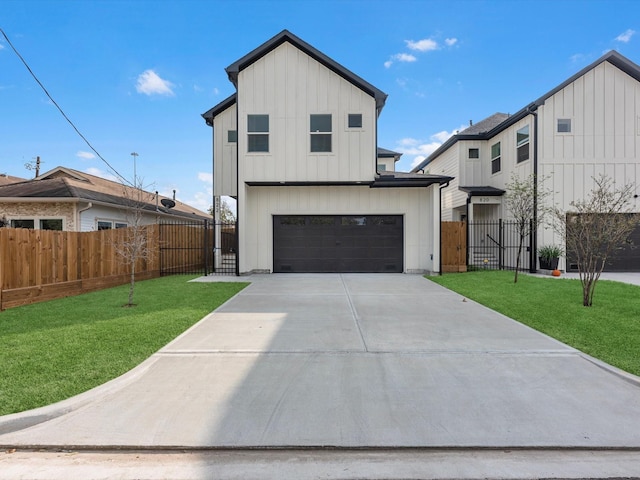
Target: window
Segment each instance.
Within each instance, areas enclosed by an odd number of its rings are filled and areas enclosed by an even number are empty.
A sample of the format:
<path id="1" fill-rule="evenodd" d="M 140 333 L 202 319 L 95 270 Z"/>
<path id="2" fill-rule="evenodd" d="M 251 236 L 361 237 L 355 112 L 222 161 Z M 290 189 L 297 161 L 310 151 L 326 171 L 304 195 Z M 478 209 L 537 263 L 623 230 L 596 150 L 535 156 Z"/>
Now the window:
<path id="1" fill-rule="evenodd" d="M 126 228 L 128 227 L 127 223 L 122 223 L 116 222 L 115 224 L 115 228 L 118 229 L 122 228 Z"/>
<path id="2" fill-rule="evenodd" d="M 237 143 L 237 130 L 228 130 L 227 133 L 227 143 Z"/>
<path id="3" fill-rule="evenodd" d="M 501 171 L 501 151 L 500 142 L 499 142 L 491 146 L 491 174 L 495 174 Z"/>
<path id="4" fill-rule="evenodd" d="M 479 148 L 469 148 L 468 151 L 468 158 L 471 159 L 478 159 L 479 157 Z"/>
<path id="5" fill-rule="evenodd" d="M 22 228 L 33 229 L 35 228 L 34 221 L 35 220 L 29 219 L 17 219 L 15 220 L 11 220 L 11 227 L 14 228 Z"/>
<path id="6" fill-rule="evenodd" d="M 382 171 L 386 171 L 386 165 L 384 164 L 377 164 L 377 171 L 381 172 Z"/>
<path id="7" fill-rule="evenodd" d="M 516 137 L 517 143 L 517 163 L 520 163 L 529 159 L 530 155 L 529 143 L 530 145 L 529 124 L 517 131 Z"/>
<path id="8" fill-rule="evenodd" d="M 560 133 L 571 133 L 571 119 L 557 119 L 557 132 Z"/>
<path id="9" fill-rule="evenodd" d="M 248 152 L 269 152 L 269 115 L 248 115 Z"/>
<path id="10" fill-rule="evenodd" d="M 50 230 L 63 231 L 63 223 L 62 219 L 41 219 L 39 222 L 40 230 Z"/>
<path id="11" fill-rule="evenodd" d="M 366 226 L 367 224 L 367 217 L 349 217 L 343 216 L 341 219 L 341 225 L 344 226 Z"/>
<path id="12" fill-rule="evenodd" d="M 348 114 L 348 128 L 362 128 L 362 114 Z"/>
<path id="13" fill-rule="evenodd" d="M 331 114 L 310 114 L 310 152 L 332 152 L 332 119 Z"/>
<path id="14" fill-rule="evenodd" d="M 107 230 L 112 229 L 112 222 L 110 221 L 98 221 L 97 224 L 97 230 Z"/>

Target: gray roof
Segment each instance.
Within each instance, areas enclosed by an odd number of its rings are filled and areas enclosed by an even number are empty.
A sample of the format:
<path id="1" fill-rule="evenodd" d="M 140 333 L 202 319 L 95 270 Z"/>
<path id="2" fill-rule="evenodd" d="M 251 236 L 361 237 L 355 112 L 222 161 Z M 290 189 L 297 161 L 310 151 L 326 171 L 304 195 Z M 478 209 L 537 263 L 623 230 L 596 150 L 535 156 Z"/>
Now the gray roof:
<path id="1" fill-rule="evenodd" d="M 213 124 L 213 119 L 218 115 L 236 103 L 237 99 L 237 94 L 235 93 L 216 105 L 206 112 L 201 115 L 206 121 L 207 125 L 212 126 Z"/>
<path id="2" fill-rule="evenodd" d="M 505 113 L 496 113 L 482 120 L 459 132 L 462 135 L 478 135 L 483 134 L 493 129 L 509 118 L 510 115 Z"/>
<path id="3" fill-rule="evenodd" d="M 483 132 L 478 129 L 471 130 L 471 134 L 468 133 L 470 127 L 455 135 L 450 138 L 428 157 L 411 171 L 415 172 L 424 169 L 429 163 L 440 155 L 459 140 L 484 140 L 489 139 L 522 119 L 536 110 L 540 106 L 544 105 L 547 99 L 578 79 L 604 62 L 608 62 L 616 67 L 636 80 L 640 82 L 640 66 L 639 66 L 616 51 L 610 51 L 557 86 L 512 115 L 508 115 L 503 121 L 498 123 L 493 127 Z M 506 115 L 497 113 L 478 123 L 480 125 L 486 122 L 485 126 L 489 126 L 493 121 L 497 120 L 499 115 Z"/>
<path id="4" fill-rule="evenodd" d="M 395 158 L 396 162 L 402 155 L 402 153 L 397 152 L 379 147 L 377 149 L 377 157 L 382 158 Z"/>
<path id="5" fill-rule="evenodd" d="M 459 190 L 466 192 L 471 196 L 502 196 L 507 191 L 490 186 L 460 186 Z"/>
<path id="6" fill-rule="evenodd" d="M 382 110 L 387 97 L 385 93 L 341 65 L 312 46 L 285 29 L 281 32 L 249 53 L 230 65 L 225 69 L 231 82 L 237 87 L 237 79 L 239 72 L 258 60 L 282 44 L 288 42 L 343 78 L 367 93 L 375 99 L 378 112 Z"/>

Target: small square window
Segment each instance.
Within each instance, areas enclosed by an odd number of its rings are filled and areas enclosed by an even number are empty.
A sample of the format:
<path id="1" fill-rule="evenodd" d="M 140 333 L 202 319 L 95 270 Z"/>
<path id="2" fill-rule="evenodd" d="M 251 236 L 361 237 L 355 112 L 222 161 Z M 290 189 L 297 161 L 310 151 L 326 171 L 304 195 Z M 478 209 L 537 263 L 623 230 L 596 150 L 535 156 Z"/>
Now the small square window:
<path id="1" fill-rule="evenodd" d="M 479 157 L 479 148 L 469 148 L 468 151 L 468 158 L 471 159 L 478 159 Z"/>
<path id="2" fill-rule="evenodd" d="M 228 130 L 227 133 L 227 142 L 230 143 L 237 143 L 237 130 Z"/>
<path id="3" fill-rule="evenodd" d="M 382 171 L 386 171 L 386 165 L 384 164 L 377 164 L 377 171 L 381 172 Z"/>
<path id="4" fill-rule="evenodd" d="M 362 114 L 348 114 L 348 128 L 362 128 Z"/>
<path id="5" fill-rule="evenodd" d="M 558 119 L 557 122 L 557 132 L 560 133 L 571 133 L 571 119 Z"/>

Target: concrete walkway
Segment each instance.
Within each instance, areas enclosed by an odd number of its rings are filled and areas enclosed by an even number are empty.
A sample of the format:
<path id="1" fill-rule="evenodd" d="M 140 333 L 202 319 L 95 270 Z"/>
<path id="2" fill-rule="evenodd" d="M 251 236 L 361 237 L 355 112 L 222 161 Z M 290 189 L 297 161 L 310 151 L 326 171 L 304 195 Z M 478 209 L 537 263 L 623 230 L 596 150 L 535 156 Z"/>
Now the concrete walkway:
<path id="1" fill-rule="evenodd" d="M 0 418 L 0 447 L 5 448 L 219 448 L 289 447 L 406 448 L 461 448 L 640 449 L 640 385 L 638 378 L 603 365 L 573 349 L 415 275 L 290 275 L 252 276 L 250 286 L 126 376 L 62 404 Z"/>

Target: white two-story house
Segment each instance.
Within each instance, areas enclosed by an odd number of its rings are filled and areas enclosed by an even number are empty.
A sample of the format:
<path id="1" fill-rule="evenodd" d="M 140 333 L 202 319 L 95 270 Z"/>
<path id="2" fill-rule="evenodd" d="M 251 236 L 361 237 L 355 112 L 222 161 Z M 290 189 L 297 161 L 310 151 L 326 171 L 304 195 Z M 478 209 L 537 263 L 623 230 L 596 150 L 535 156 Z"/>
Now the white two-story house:
<path id="1" fill-rule="evenodd" d="M 302 272 L 438 272 L 440 257 L 440 187 L 452 179 L 446 176 L 399 173 L 393 167 L 399 154 L 377 148 L 377 119 L 385 104 L 386 94 L 291 33 L 286 29 L 225 69 L 236 90 L 234 94 L 202 115 L 213 130 L 214 197 L 231 196 L 237 200 L 237 273 Z"/>
<path id="2" fill-rule="evenodd" d="M 593 178 L 603 173 L 610 177 L 619 185 L 631 182 L 640 187 L 640 67 L 615 51 L 611 51 L 550 91 L 512 115 L 498 113 L 454 135 L 413 170 L 455 177 L 442 192 L 442 220 L 478 222 L 510 218 L 502 197 L 514 172 L 522 178 L 535 172 L 540 180 L 539 191 L 551 191 L 544 206 L 570 209 L 570 201 L 586 198 L 594 186 Z M 640 227 L 605 269 L 610 270 L 640 270 Z M 542 225 L 534 237 L 533 253 L 537 246 L 553 244 L 562 246 L 562 241 L 552 227 Z M 635 212 L 640 212 L 640 203 L 636 194 L 630 200 Z M 567 265 L 562 261 L 561 268 L 573 269 L 571 263 Z M 492 239 L 479 239 L 489 243 Z"/>

